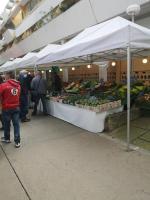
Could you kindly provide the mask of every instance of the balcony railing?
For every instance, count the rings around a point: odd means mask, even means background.
[[[5,31],[3,35],[5,44],[8,44],[14,40],[15,36],[15,31],[11,29],[7,29],[6,33]]]
[[[65,12],[66,11],[70,8],[75,4],[81,0],[65,0],[63,1],[57,6],[53,9],[46,15],[42,18],[30,28],[27,30],[22,34],[18,37],[14,38],[14,40],[10,42],[8,46],[4,46],[4,47],[1,51],[0,49],[0,54],[7,50],[8,49],[14,45],[12,44],[16,44],[28,37],[36,31],[54,19],[58,16]]]

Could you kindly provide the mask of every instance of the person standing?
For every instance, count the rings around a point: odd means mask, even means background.
[[[21,121],[22,123],[27,122],[31,121],[27,117],[29,106],[29,96],[28,98],[29,92],[28,79],[27,75],[28,77],[28,72],[25,70],[21,70],[23,71],[20,71],[19,79],[21,87],[20,103],[20,115]]]
[[[34,109],[32,115],[36,115],[37,113],[37,107],[39,103],[40,99],[41,100],[43,107],[43,114],[46,115],[47,115],[46,97],[47,89],[47,83],[46,79],[43,78],[42,75],[41,71],[37,71],[35,75],[35,79],[34,77],[31,83],[32,94],[34,101]]]
[[[31,84],[32,80],[34,77],[34,72],[29,72],[27,78],[27,83],[29,91],[28,100],[29,98],[28,102],[29,100],[28,105],[29,103],[29,109],[32,109],[33,107],[32,94]]]
[[[4,137],[0,140],[5,143],[10,143],[10,125],[11,121],[12,121],[14,128],[14,137],[15,147],[18,148],[20,147],[20,127],[19,120],[20,122],[19,116],[20,112],[19,108],[20,102],[20,86],[19,82],[15,80],[15,76],[13,72],[7,72],[5,76],[6,82],[1,84],[0,87],[0,91],[2,106],[2,114],[4,126]]]
[[[2,132],[4,130],[4,126],[2,116],[2,109],[1,100],[0,102],[0,119],[2,126],[0,129]],[[4,81],[3,82],[3,78],[4,77],[0,76],[0,83],[1,85]]]
[[[61,95],[62,89],[62,83],[61,79],[57,73],[58,72],[52,72],[52,91],[54,96]]]

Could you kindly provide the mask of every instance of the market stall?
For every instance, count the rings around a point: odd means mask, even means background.
[[[127,61],[127,121],[127,142],[128,150],[130,147],[130,118],[131,84],[130,80],[131,70],[131,52],[132,56],[139,57],[139,55],[144,57],[145,53],[145,49],[150,49],[150,30],[141,26],[128,21],[120,17],[115,18],[108,21],[86,29],[81,33],[71,40],[65,44],[58,48],[56,52],[52,53],[45,57],[37,61],[37,65],[49,63],[60,64],[66,64],[70,63],[74,65],[78,63],[85,63],[89,62],[89,64],[97,61],[112,60],[119,60],[126,59]]]

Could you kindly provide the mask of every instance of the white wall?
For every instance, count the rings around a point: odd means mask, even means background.
[[[135,22],[138,23],[140,25],[144,26],[148,28],[150,28],[150,17],[146,17],[146,18],[138,20]]]
[[[149,2],[149,0],[89,0],[91,3],[93,11],[95,14],[98,23],[99,22],[100,22],[121,14],[124,12],[126,12],[127,7],[132,4],[137,3],[141,5],[147,2]]]

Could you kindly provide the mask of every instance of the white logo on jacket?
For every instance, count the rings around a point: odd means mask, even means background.
[[[12,90],[11,88],[11,93],[14,97],[15,96],[18,94],[18,89],[14,88]]]

